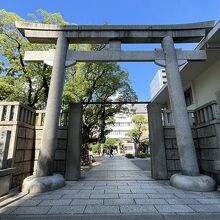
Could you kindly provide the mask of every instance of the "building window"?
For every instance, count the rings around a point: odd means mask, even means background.
[[[186,104],[186,106],[189,106],[193,104],[193,102],[192,91],[190,87],[189,89],[187,89],[184,93]]]

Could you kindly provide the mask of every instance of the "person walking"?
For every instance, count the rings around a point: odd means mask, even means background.
[[[111,147],[110,149],[110,157],[114,156],[113,153],[113,149]]]

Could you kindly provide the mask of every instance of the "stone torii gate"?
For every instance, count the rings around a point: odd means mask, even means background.
[[[59,116],[64,83],[65,68],[78,62],[94,62],[98,61],[107,62],[130,62],[134,61],[153,62],[166,68],[167,79],[169,95],[174,119],[177,142],[181,166],[182,170],[182,174],[176,174],[171,177],[171,184],[176,187],[188,190],[203,191],[210,191],[215,189],[215,183],[213,179],[204,175],[200,175],[195,149],[190,126],[187,111],[179,69],[179,66],[187,61],[206,60],[206,52],[201,50],[183,51],[179,49],[175,49],[174,43],[192,43],[199,42],[209,31],[214,25],[213,20],[208,22],[174,25],[74,25],[56,25],[16,22],[16,26],[23,36],[25,36],[31,43],[56,44],[56,49],[47,51],[25,51],[25,61],[32,62],[45,62],[53,67],[47,104],[44,129],[37,170],[35,177],[28,177],[27,184],[29,188],[34,185],[38,186],[42,182],[50,187],[55,182],[54,188],[61,186],[64,181],[61,177],[53,176],[53,163],[55,155]],[[153,51],[122,51],[120,45],[124,43],[160,43],[163,49],[156,49]],[[109,44],[109,49],[102,51],[78,51],[68,50],[68,45],[71,44],[85,44],[90,43],[105,44]]]

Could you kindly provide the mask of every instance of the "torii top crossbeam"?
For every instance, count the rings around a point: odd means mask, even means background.
[[[191,23],[187,24],[165,25],[58,25],[44,24],[34,23],[20,22],[16,22],[16,26],[19,30],[30,42],[35,43],[56,43],[58,36],[61,31],[65,33],[64,36],[69,39],[69,43],[108,43],[113,40],[121,41],[119,42],[124,43],[161,43],[161,40],[166,36],[171,36],[175,43],[182,43],[197,42],[201,40],[205,35],[214,25],[214,21],[205,21],[207,22]]]

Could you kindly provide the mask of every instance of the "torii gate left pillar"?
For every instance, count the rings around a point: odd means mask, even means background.
[[[65,71],[66,59],[69,43],[67,38],[63,34],[61,31],[57,39],[56,49],[54,59],[49,92],[46,110],[44,125],[41,147],[38,160],[36,172],[35,176],[31,176],[25,179],[22,186],[22,191],[34,193],[52,190],[59,188],[65,185],[65,181],[62,175],[57,174],[53,175],[54,159],[56,150],[59,121],[64,83],[65,75]]]
[[[42,140],[40,153],[39,155],[36,173],[36,176],[48,176],[53,175],[53,169],[55,153],[57,142],[57,136],[61,106],[64,83],[65,73],[65,65],[68,47],[69,43],[65,36],[63,36],[63,32],[61,32],[57,40],[56,50],[54,59],[51,79],[49,92],[46,110]]]

